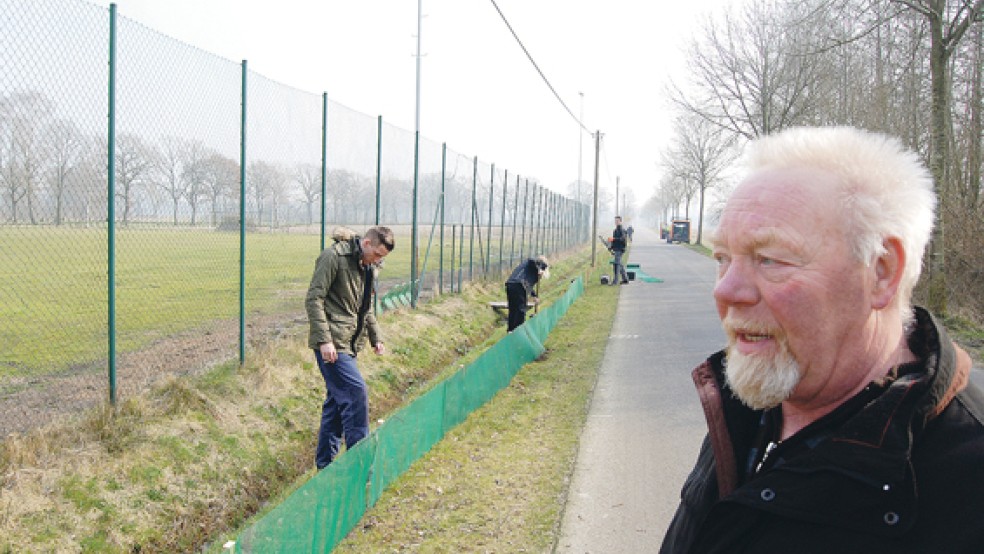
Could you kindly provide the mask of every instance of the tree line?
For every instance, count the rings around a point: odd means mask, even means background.
[[[708,16],[686,49],[689,77],[667,87],[677,115],[673,140],[660,157],[665,172],[648,209],[668,215],[696,199],[702,224],[706,192],[726,182],[727,170],[746,141],[793,126],[808,125],[850,125],[896,136],[923,157],[933,176],[940,207],[920,291],[931,310],[940,313],[967,311],[979,319],[984,313],[981,236],[984,231],[982,180],[984,137],[982,72],[984,67],[984,0],[750,0],[715,17]]]
[[[35,225],[93,224],[107,220],[107,136],[86,134],[74,120],[57,117],[55,104],[38,91],[0,93],[0,224]],[[151,222],[161,224],[238,228],[241,181],[239,162],[193,137],[164,136],[154,141],[133,133],[123,133],[116,138],[115,208],[117,223]],[[543,202],[541,186],[528,180],[508,182],[506,198],[502,198],[503,177],[473,171],[470,159],[466,171],[424,173],[418,178],[418,218],[423,226],[434,222],[443,193],[446,223],[471,224],[472,218],[487,226],[490,200],[496,208],[491,222],[510,224],[524,213],[524,202]],[[321,217],[322,173],[321,162],[286,164],[257,159],[247,163],[245,185],[248,225],[275,228],[318,223]],[[326,220],[340,223],[371,224],[376,218],[377,176],[330,166],[326,174]],[[412,221],[413,177],[383,176],[379,182],[379,218],[389,224],[408,224]]]

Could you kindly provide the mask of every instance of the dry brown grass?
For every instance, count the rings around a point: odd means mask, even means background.
[[[0,552],[191,552],[232,532],[272,500],[296,486],[312,468],[314,445],[324,386],[306,342],[306,325],[295,325],[255,350],[244,368],[233,362],[218,366],[204,375],[170,379],[146,392],[121,402],[116,408],[103,407],[73,421],[41,428],[0,442]],[[435,378],[456,368],[456,361],[501,329],[497,317],[484,303],[502,296],[500,282],[470,286],[461,295],[447,296],[420,306],[417,311],[400,310],[380,316],[389,355],[360,355],[360,365],[370,387],[371,419],[381,418],[427,388]],[[556,280],[557,290],[563,290],[564,281]]]

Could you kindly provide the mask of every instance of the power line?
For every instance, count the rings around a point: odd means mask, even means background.
[[[530,53],[516,33],[497,4],[495,0],[490,0],[505,24],[534,67],[550,90],[566,111],[585,132],[591,133],[582,122],[573,113],[551,84]]]

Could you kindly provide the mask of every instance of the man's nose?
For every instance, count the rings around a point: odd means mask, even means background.
[[[716,302],[730,305],[753,304],[757,302],[759,297],[757,288],[754,283],[748,261],[736,259],[721,267],[713,292]]]

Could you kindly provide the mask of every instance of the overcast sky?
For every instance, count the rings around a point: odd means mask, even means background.
[[[639,204],[649,197],[659,177],[659,150],[667,143],[672,115],[662,93],[668,78],[682,79],[684,46],[706,13],[721,9],[735,0],[697,0],[665,2],[638,0],[469,0],[422,0],[420,135],[518,175],[534,177],[550,189],[564,193],[581,171],[583,181],[592,181],[594,168],[593,137],[580,133],[576,117],[603,134],[601,184],[613,190],[618,177],[623,192],[631,188]],[[235,62],[246,59],[251,71],[311,93],[325,92],[331,100],[410,131],[415,130],[417,2],[410,0],[279,0],[117,0],[118,15]],[[496,10],[497,5],[573,117],[544,82]]]

